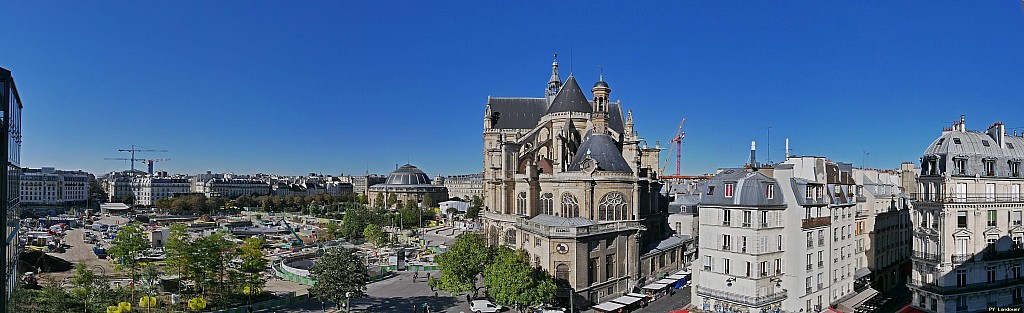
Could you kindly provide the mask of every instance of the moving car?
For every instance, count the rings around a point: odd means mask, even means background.
[[[475,313],[491,313],[498,312],[503,308],[499,305],[494,304],[487,300],[472,300],[471,303],[471,311]]]

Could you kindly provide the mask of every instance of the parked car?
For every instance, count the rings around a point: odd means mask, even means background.
[[[494,304],[487,300],[472,300],[471,303],[471,311],[475,313],[491,313],[498,312],[503,308],[499,305]]]

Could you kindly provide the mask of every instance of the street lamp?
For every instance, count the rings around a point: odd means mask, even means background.
[[[346,298],[346,302],[345,304],[346,308],[345,310],[346,312],[350,312],[350,302],[351,292],[346,292],[345,294]]]

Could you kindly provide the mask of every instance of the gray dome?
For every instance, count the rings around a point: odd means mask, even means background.
[[[414,166],[409,164],[405,164],[390,174],[384,184],[391,185],[427,185],[431,183],[430,178],[421,170]]]
[[[1024,138],[1011,136],[1005,136],[1004,138],[1006,145],[1000,147],[997,140],[986,133],[971,131],[944,131],[942,135],[933,141],[925,150],[924,155],[947,155],[951,156],[962,155],[970,155],[997,158],[1024,158]]]
[[[566,81],[564,86],[559,90],[547,111],[547,113],[565,112],[583,112],[590,113],[594,111],[589,101],[583,93],[580,88],[574,77],[570,75]]]
[[[616,172],[623,172],[632,173],[632,169],[622,155],[611,136],[604,134],[591,134],[586,137],[577,151],[573,161],[568,169],[571,171],[580,171],[582,163],[588,155],[597,162],[597,169],[601,171]]]
[[[611,89],[610,88],[606,82],[602,80],[601,80],[594,84],[594,86],[595,88],[600,87],[607,88]]]

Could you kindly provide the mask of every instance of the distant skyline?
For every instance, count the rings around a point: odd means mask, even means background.
[[[767,161],[767,130],[771,127],[771,161],[782,161],[786,137],[795,155],[816,155],[861,167],[896,168],[903,161],[917,162],[926,146],[963,113],[971,130],[983,130],[995,121],[1005,122],[1009,131],[1024,132],[1024,57],[1024,14],[1019,1],[804,2],[788,5],[767,2],[685,1],[654,4],[604,1],[579,3],[519,2],[332,2],[262,3],[216,2],[131,3],[105,2],[14,2],[6,5],[0,66],[12,71],[24,105],[22,165],[104,173],[129,168],[127,163],[103,159],[129,157],[118,151],[134,144],[170,152],[140,155],[172,160],[156,164],[156,170],[192,174],[204,172],[271,173],[286,175],[388,173],[398,164],[412,163],[432,176],[479,172],[482,167],[482,120],[487,96],[542,97],[554,52],[558,54],[563,80],[572,72],[585,89],[597,81],[601,64],[615,100],[632,110],[640,137],[665,146],[684,116],[683,174],[699,174],[746,163],[751,139],[758,141],[759,161]]]

